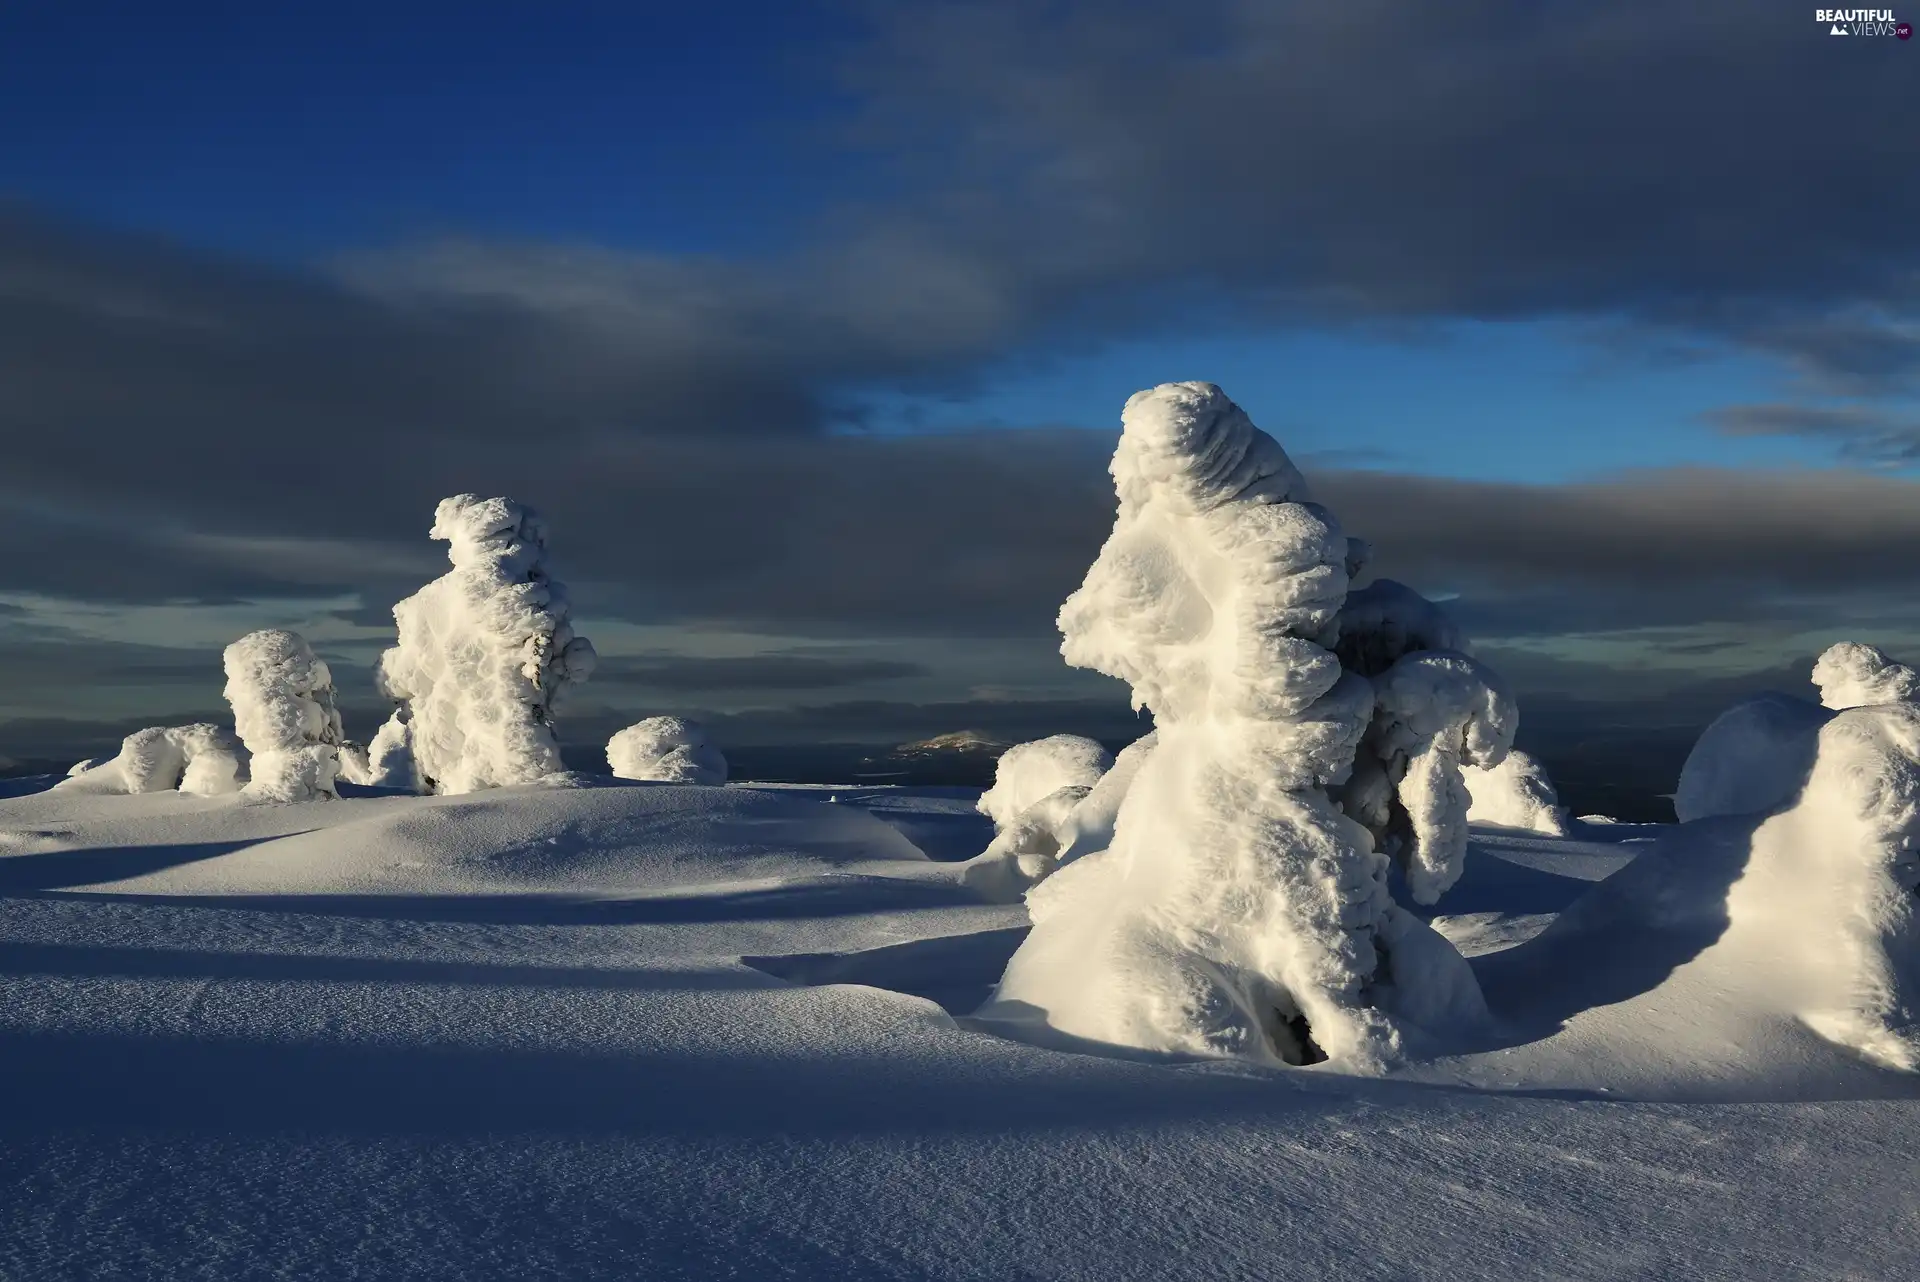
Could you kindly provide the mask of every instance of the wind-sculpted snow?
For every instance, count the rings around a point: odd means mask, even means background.
[[[341,771],[340,750],[344,737],[340,715],[335,705],[331,672],[303,638],[293,632],[278,629],[253,632],[229,645],[224,652],[225,696],[233,709],[236,731],[251,757],[250,778],[245,790],[250,798],[278,802],[299,802],[337,797],[335,780]]]
[[[1385,828],[1389,851],[1401,861],[1411,895],[1419,904],[1432,905],[1459,879],[1466,855],[1471,800],[1462,769],[1498,767],[1510,750],[1518,722],[1517,706],[1497,675],[1473,658],[1460,653],[1421,650],[1403,656],[1376,679],[1377,716],[1367,735],[1365,751],[1378,760],[1399,804]]]
[[[1062,734],[1009,747],[996,761],[994,785],[981,795],[977,810],[991,818],[998,829],[1004,830],[1035,804],[1062,788],[1077,787],[1090,790],[1113,765],[1113,758],[1098,741],[1075,735]]]
[[[1478,991],[1460,956],[1392,903],[1372,837],[1331,801],[1325,788],[1346,781],[1376,705],[1373,684],[1344,667],[1331,648],[1349,587],[1348,566],[1365,555],[1309,497],[1303,480],[1280,448],[1214,385],[1183,382],[1138,393],[1128,401],[1112,469],[1120,506],[1112,534],[1059,618],[1066,661],[1128,681],[1136,706],[1153,710],[1157,740],[1125,785],[1106,850],[1082,854],[1028,894],[1034,930],[1011,960],[983,1018],[1030,1032],[1159,1051],[1237,1056],[1298,1064],[1325,1057],[1364,1067],[1392,1058],[1401,1042],[1392,1011],[1439,1028],[1483,1017]],[[1456,738],[1462,745],[1482,732],[1461,722]]]
[[[633,780],[717,786],[726,782],[729,767],[722,752],[708,742],[704,728],[694,721],[672,716],[660,716],[644,719],[616,733],[607,743],[606,752],[610,768],[614,776]]]
[[[1812,674],[1813,683],[1820,689],[1822,706],[1835,710],[1920,699],[1920,672],[1896,662],[1876,647],[1859,642],[1842,642],[1830,647],[1817,658]]]
[[[1777,965],[1781,997],[1814,1031],[1892,1067],[1920,1067],[1920,924],[1915,923],[1920,891],[1920,705],[1890,703],[1842,711],[1817,731],[1814,765],[1795,803],[1766,821],[1753,833],[1751,862],[1728,896],[1729,938],[1753,941],[1755,952]]]
[[[1009,747],[997,760],[994,785],[981,796],[976,808],[995,822],[995,838],[967,870],[967,883],[992,899],[1008,900],[1053,872],[1063,843],[1060,831],[1114,763],[1110,753],[1095,740],[1075,735],[1057,735]]]
[[[1462,774],[1470,796],[1469,821],[1556,836],[1568,835],[1568,816],[1544,767],[1528,753],[1511,749],[1500,763],[1491,767],[1463,766]]]
[[[234,793],[242,788],[246,753],[231,733],[210,723],[197,723],[185,726],[145,728],[125,737],[118,755],[105,761],[77,763],[61,787],[90,792],[121,792],[136,794],[176,791],[205,797]]]
[[[568,688],[590,675],[595,654],[589,641],[573,634],[567,592],[546,570],[546,525],[536,513],[509,499],[460,495],[440,502],[430,535],[448,542],[452,570],[394,607],[399,643],[383,655],[378,675],[381,689],[399,705],[370,767],[379,782],[391,782],[410,772],[421,788],[445,794],[538,781],[561,770],[553,713]]]
[[[1684,823],[1717,816],[1767,813],[1789,801],[1804,785],[1816,756],[1818,734],[1833,712],[1781,693],[1766,692],[1735,703],[1706,727],[1693,747],[1682,768],[1673,800],[1676,817]]]

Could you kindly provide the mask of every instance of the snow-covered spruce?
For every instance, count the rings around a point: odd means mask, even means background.
[[[718,786],[726,782],[729,767],[721,751],[709,743],[703,726],[675,715],[646,718],[616,733],[607,743],[606,754],[611,772],[617,777],[633,780]]]
[[[1812,735],[1813,761],[1792,804],[1763,822],[1754,833],[1746,870],[1728,894],[1726,944],[1751,957],[1753,965],[1777,970],[1775,989],[1791,1011],[1821,1035],[1892,1067],[1920,1068],[1920,779],[1920,707],[1911,702],[1886,702],[1837,712]]]
[[[573,634],[567,592],[546,570],[546,525],[535,512],[508,498],[480,498],[468,493],[439,503],[430,536],[448,542],[452,570],[394,607],[399,643],[383,655],[378,674],[379,686],[398,706],[369,763],[376,782],[395,782],[404,770],[421,790],[447,794],[536,782],[562,770],[552,712],[568,688],[591,674],[595,654],[589,641]]]
[[[1913,702],[1920,698],[1920,672],[1896,662],[1875,646],[1857,642],[1842,642],[1832,646],[1817,658],[1811,679],[1820,692],[1822,705],[1834,710],[1896,702]]]
[[[210,723],[197,723],[185,726],[145,728],[126,736],[116,757],[103,761],[78,763],[70,772],[65,787],[135,794],[173,791],[206,796],[235,793],[242,787],[245,753],[232,734]]]
[[[1527,753],[1511,749],[1500,764],[1485,768],[1465,766],[1462,773],[1472,802],[1467,815],[1469,821],[1563,837],[1568,833],[1568,812],[1559,802],[1556,788],[1542,765]]]
[[[1214,385],[1184,382],[1140,392],[1129,400],[1111,469],[1120,503],[1115,526],[1099,557],[1059,615],[1066,661],[1124,679],[1155,717],[1158,735],[1120,800],[1110,846],[1069,863],[1027,895],[1033,927],[981,1015],[1029,1032],[1156,1050],[1300,1063],[1328,1057],[1359,1068],[1382,1064],[1399,1050],[1402,1022],[1440,1032],[1486,1018],[1470,969],[1449,944],[1390,901],[1385,863],[1365,829],[1341,811],[1325,790],[1346,780],[1375,710],[1375,687],[1331,651],[1358,548],[1316,504],[1286,454]]]
[[[252,758],[246,793],[252,799],[288,803],[337,797],[335,781],[341,770],[342,721],[335,704],[330,670],[300,635],[287,630],[271,629],[253,632],[228,645],[223,656],[227,680],[224,693],[233,710],[236,732]]]
[[[962,881],[992,899],[1010,900],[1054,871],[1062,844],[1060,830],[1113,764],[1112,756],[1094,739],[1065,734],[1011,746],[997,759],[994,785],[981,796],[976,809],[992,818],[997,834],[984,853],[968,864]]]

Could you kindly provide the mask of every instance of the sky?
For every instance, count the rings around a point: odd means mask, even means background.
[[[219,648],[251,627],[294,626],[331,659],[363,736],[381,715],[369,671],[391,634],[390,606],[445,565],[426,531],[439,496],[507,492],[550,515],[553,565],[605,662],[561,728],[584,739],[653,712],[706,717],[722,743],[893,742],[970,726],[1017,738],[1069,729],[1124,738],[1133,722],[1118,684],[1061,665],[1052,620],[1112,522],[1105,465],[1128,393],[1174,378],[1216,381],[1289,449],[1348,529],[1376,543],[1379,571],[1445,600],[1534,712],[1533,729],[1691,719],[1742,690],[1801,680],[1814,652],[1842,638],[1920,654],[1920,45],[1830,34],[1805,8],[1744,4],[1018,3],[382,6],[87,5],[0,7],[0,533],[18,553],[0,566],[0,755],[85,755],[137,726],[220,712]]]

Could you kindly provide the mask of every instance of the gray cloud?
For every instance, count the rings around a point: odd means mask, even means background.
[[[1772,351],[1837,384],[1885,383],[1911,376],[1919,351],[1911,321],[1920,290],[1920,246],[1900,230],[1920,220],[1920,174],[1903,157],[1920,117],[1907,49],[1894,40],[1831,42],[1803,9],[1763,14],[1733,0],[1696,3],[1409,5],[1378,0],[1336,6],[1221,0],[1175,6],[1123,2],[1098,5],[969,4],[891,8],[885,57],[857,65],[854,82],[877,98],[876,114],[917,141],[916,163],[947,175],[951,215],[985,251],[1024,257],[1055,279],[1206,290],[1207,302],[1325,317],[1614,315],[1713,332]]]
[[[827,658],[790,654],[713,658],[666,654],[662,655],[602,657],[594,672],[596,688],[611,683],[630,683],[703,695],[718,691],[792,692],[821,690],[931,674],[925,665],[896,660]]]
[[[1834,445],[1844,459],[1878,467],[1904,467],[1920,461],[1920,420],[1879,406],[1855,404],[1832,406],[1781,403],[1737,405],[1719,408],[1705,415],[1705,420],[1729,434],[1744,436],[1798,436]]]

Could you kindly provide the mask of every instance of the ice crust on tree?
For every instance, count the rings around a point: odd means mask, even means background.
[[[537,782],[562,770],[552,713],[567,690],[591,674],[595,655],[589,642],[572,631],[567,590],[547,572],[545,523],[533,510],[507,498],[463,495],[441,500],[429,535],[448,543],[452,570],[394,607],[399,643],[382,656],[378,685],[398,706],[369,767],[377,781],[392,779],[407,766],[421,789],[449,794]]]
[[[1470,798],[1469,821],[1556,836],[1568,835],[1567,810],[1560,804],[1554,784],[1542,765],[1532,756],[1516,749],[1509,751],[1503,761],[1492,767],[1463,766],[1463,775]]]
[[[1375,719],[1376,687],[1334,653],[1352,565],[1365,554],[1316,503],[1282,449],[1212,384],[1182,382],[1138,393],[1128,401],[1111,469],[1120,505],[1111,537],[1059,615],[1066,661],[1124,679],[1156,720],[1156,739],[1125,786],[1107,849],[1076,858],[1027,894],[1033,927],[980,1016],[1044,1035],[1171,1052],[1301,1063],[1325,1057],[1357,1066],[1381,1065],[1400,1050],[1402,1023],[1442,1031],[1486,1017],[1471,971],[1449,944],[1390,900],[1386,859],[1326,790],[1349,779],[1362,738]],[[1441,715],[1433,737],[1464,745],[1484,732]]]
[[[196,795],[213,796],[238,792],[244,783],[245,753],[232,734],[211,723],[197,723],[185,726],[146,728],[125,736],[118,754],[105,762],[79,762],[69,773],[67,786],[136,794],[175,791]]]
[[[1676,817],[1683,823],[1719,816],[1770,812],[1792,799],[1806,782],[1817,753],[1819,732],[1835,714],[1806,700],[1775,692],[1766,692],[1735,703],[1708,725],[1691,749],[1680,774],[1673,800]]]
[[[611,772],[617,777],[633,780],[718,786],[726,782],[729,766],[720,750],[709,743],[704,728],[694,721],[672,716],[648,717],[616,733],[607,743],[606,752]]]
[[[250,778],[245,790],[252,799],[286,803],[336,798],[335,780],[341,771],[342,720],[335,705],[331,671],[299,634],[277,628],[252,632],[227,646],[223,657],[227,681],[224,694],[233,710],[236,732],[251,757]]]
[[[1777,991],[1789,1008],[1818,1033],[1886,1065],[1907,1069],[1920,1067],[1920,862],[1920,705],[1896,701],[1840,711],[1812,734],[1813,762],[1793,804],[1764,821],[1753,834],[1748,867],[1728,896],[1728,944],[1752,952],[1756,964],[1778,968]]]
[[[1875,646],[1857,642],[1842,642],[1832,646],[1817,658],[1811,679],[1820,692],[1822,706],[1834,710],[1896,702],[1912,702],[1920,698],[1920,672],[1896,662]]]

